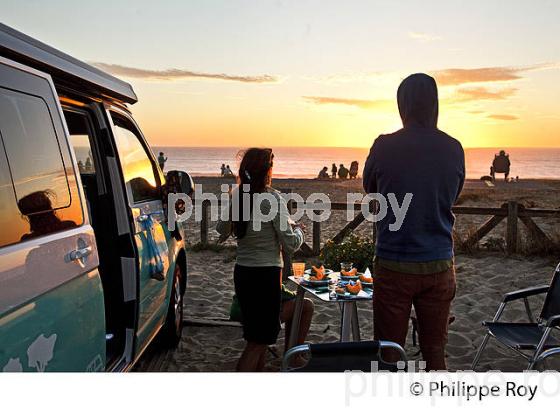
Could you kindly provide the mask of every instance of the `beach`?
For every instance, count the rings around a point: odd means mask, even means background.
[[[236,362],[244,346],[241,327],[236,322],[227,322],[233,290],[232,274],[235,261],[234,241],[229,240],[224,249],[189,251],[189,265],[188,282],[185,298],[186,325],[181,343],[176,350],[164,351],[151,347],[137,365],[137,371],[234,371]],[[502,251],[482,246],[469,252],[458,250],[456,256],[457,294],[451,308],[456,320],[450,325],[447,355],[449,370],[454,371],[469,369],[485,331],[480,322],[492,319],[504,293],[549,282],[558,261],[558,253],[540,254],[523,253],[508,255]],[[560,180],[529,180],[516,183],[496,183],[496,187],[488,187],[480,181],[468,180],[458,203],[465,206],[498,206],[509,200],[518,201],[528,207],[558,209],[557,199],[560,194]],[[279,189],[290,189],[305,196],[313,192],[324,192],[334,201],[345,202],[347,192],[361,192],[361,180],[345,181],[324,181],[300,179],[281,179],[273,181],[273,186]],[[308,341],[314,343],[337,341],[339,337],[340,315],[338,306],[315,300],[315,310]],[[491,340],[479,364],[479,370],[521,371],[527,366],[525,360]],[[373,339],[373,319],[371,302],[358,302],[362,340]],[[336,234],[346,223],[343,212],[333,213],[333,217],[322,223],[322,243]],[[284,347],[282,331],[277,344],[271,347],[266,371],[278,371]],[[489,217],[462,215],[457,218],[456,231],[464,234]],[[527,321],[523,301],[515,301],[506,310],[502,320]],[[205,192],[219,192],[220,184],[228,181],[220,178],[201,177],[196,179]],[[538,225],[553,238],[559,230],[559,219],[534,218]],[[199,241],[200,229],[199,224],[188,222],[187,226],[189,247]],[[405,349],[410,360],[420,360],[418,346],[412,346],[412,334],[410,326]],[[372,227],[370,223],[364,223],[354,232],[359,235],[371,235]],[[532,310],[537,317],[543,301],[542,296],[531,299]],[[505,228],[502,223],[487,236],[493,238],[502,238]],[[211,222],[209,232],[210,243],[215,243],[217,236]],[[556,359],[547,362],[548,368],[560,369],[560,361]],[[315,263],[317,258],[309,258],[306,262]],[[308,228],[307,243],[312,239]],[[521,230],[521,241],[525,233]],[[214,323],[205,321],[219,320]]]

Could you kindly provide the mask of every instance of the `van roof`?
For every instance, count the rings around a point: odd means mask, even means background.
[[[35,39],[5,25],[0,22],[0,55],[49,73],[55,81],[60,80],[81,90],[85,89],[100,96],[106,96],[130,104],[136,103],[138,99],[131,85],[94,67],[64,53]]]

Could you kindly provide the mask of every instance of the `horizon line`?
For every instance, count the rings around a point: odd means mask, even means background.
[[[164,145],[155,143],[153,144],[149,144],[155,147],[182,148],[198,148],[202,149],[215,148],[221,148],[244,149],[252,147],[265,147],[265,145],[236,146],[232,145],[210,145],[206,146],[196,145]],[[560,149],[560,146],[463,146],[464,149]],[[339,146],[317,145],[304,146],[282,145],[278,146],[266,145],[267,148],[321,148],[344,149],[370,149],[371,145],[367,147],[363,146]]]

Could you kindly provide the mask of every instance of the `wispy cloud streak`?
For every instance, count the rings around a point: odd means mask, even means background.
[[[470,83],[496,82],[511,81],[518,80],[523,78],[522,74],[527,72],[534,71],[559,68],[559,64],[553,63],[546,63],[523,67],[502,67],[498,66],[494,67],[474,68],[451,68],[434,71],[431,73],[435,78],[439,85],[446,86],[458,85]]]
[[[455,93],[449,100],[449,102],[462,102],[484,100],[504,100],[512,96],[517,92],[517,88],[506,88],[495,90],[491,90],[485,87],[472,87],[470,88],[458,88]]]
[[[520,118],[514,115],[502,114],[491,114],[486,117],[488,118],[498,120],[510,121],[519,119]]]
[[[200,79],[208,79],[228,81],[248,83],[273,83],[278,82],[278,77],[271,75],[243,76],[220,73],[206,73],[174,68],[163,70],[153,70],[131,67],[115,64],[111,64],[96,62],[93,65],[102,70],[114,75],[124,77],[145,79],[162,80]]]
[[[356,107],[363,109],[371,109],[376,108],[385,107],[393,103],[387,100],[371,100],[363,99],[341,98],[336,97],[314,96],[303,96],[302,98],[306,101],[314,104],[321,105],[328,105],[332,104],[339,105],[344,105]]]
[[[420,32],[410,32],[409,31],[408,36],[413,39],[420,42],[430,42],[440,40],[443,38],[440,36],[428,33]]]

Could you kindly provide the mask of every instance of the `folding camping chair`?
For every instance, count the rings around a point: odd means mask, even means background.
[[[560,263],[556,268],[550,285],[533,287],[505,294],[492,321],[482,323],[488,330],[478,350],[471,367],[474,371],[479,361],[482,353],[490,337],[494,337],[498,341],[522,356],[528,360],[528,370],[532,370],[536,364],[549,357],[560,353],[560,341],[551,333],[553,329],[557,329],[560,324]],[[500,322],[499,320],[508,302],[523,299],[530,323],[522,323]],[[527,297],[547,293],[540,316],[535,323],[528,301]]]
[[[377,370],[390,371],[405,370],[407,359],[404,349],[396,343],[385,341],[362,341],[360,342],[347,342],[316,344],[307,344],[296,346],[290,349],[285,353],[282,365],[283,371],[302,372],[343,372],[349,370],[356,370],[366,372]],[[382,353],[386,349],[394,349],[399,355],[400,359],[403,363],[402,366],[397,366],[397,362],[391,363],[383,360]],[[296,368],[290,367],[290,362],[293,357],[302,354],[307,354],[310,358],[303,367]],[[377,366],[376,368],[372,362],[376,362]]]

